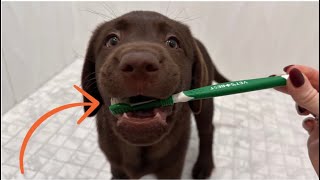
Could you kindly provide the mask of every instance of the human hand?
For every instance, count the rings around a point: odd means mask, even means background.
[[[311,113],[315,116],[319,116],[319,92],[318,94],[319,88],[319,71],[309,67],[300,65],[291,65],[284,68],[284,71],[288,73],[289,77],[287,81],[287,85],[284,87],[276,88],[276,90],[286,93],[292,96],[292,97],[297,104],[297,110],[300,115],[307,115]]]
[[[306,129],[310,136],[309,136],[307,144],[308,149],[309,157],[314,168],[319,177],[319,121],[317,120],[319,116],[319,71],[309,67],[300,65],[291,65],[284,68],[284,71],[288,73],[289,77],[287,81],[287,85],[284,87],[276,88],[276,90],[286,93],[292,96],[292,97],[296,103],[298,114],[303,115],[308,115],[311,113],[316,118],[308,117],[303,121],[303,125],[304,129]]]

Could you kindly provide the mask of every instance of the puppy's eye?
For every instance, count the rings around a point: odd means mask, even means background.
[[[174,49],[180,48],[179,44],[179,40],[178,42],[177,38],[173,37],[171,37],[166,41],[166,45],[170,47],[171,48],[176,48]]]
[[[116,35],[112,35],[108,37],[106,41],[106,44],[104,44],[108,47],[114,46],[117,45],[120,40],[119,39]]]

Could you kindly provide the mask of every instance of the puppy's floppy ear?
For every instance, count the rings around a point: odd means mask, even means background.
[[[203,57],[203,55],[198,45],[198,41],[194,40],[194,63],[192,69],[192,80],[191,89],[199,88],[205,86],[210,85],[208,71],[206,63]],[[194,114],[198,114],[201,112],[202,106],[202,100],[197,100],[195,101],[191,101],[190,100],[189,105]]]
[[[99,105],[89,116],[89,117],[93,116],[97,113],[101,106],[103,102],[97,86],[97,82],[95,68],[95,57],[94,48],[95,36],[94,34],[90,41],[87,50],[83,67],[81,81],[82,87],[86,92],[92,96],[101,103]],[[86,102],[90,102],[87,98],[83,96],[83,101]],[[84,106],[84,111],[87,111],[90,107],[91,106]]]

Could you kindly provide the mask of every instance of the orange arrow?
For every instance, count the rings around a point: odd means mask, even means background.
[[[96,99],[79,87],[75,85],[74,84],[74,88],[75,88],[83,95],[89,100],[92,102],[84,103],[77,103],[67,104],[56,108],[48,112],[39,118],[32,126],[27,133],[25,137],[21,146],[19,159],[20,163],[20,170],[23,175],[24,173],[24,168],[23,163],[24,153],[28,142],[34,132],[39,126],[42,123],[51,116],[65,109],[78,106],[91,106],[77,122],[77,124],[80,124],[85,118],[89,116],[90,112],[91,113],[98,107],[99,103]]]

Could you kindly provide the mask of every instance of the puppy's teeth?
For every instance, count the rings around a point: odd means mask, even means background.
[[[111,105],[115,104],[113,98],[111,98],[110,101]]]
[[[117,98],[111,98],[111,105],[118,103]]]
[[[156,113],[155,117],[160,118],[161,118],[161,116],[159,112],[156,112]]]
[[[124,112],[123,117],[125,118],[129,118],[126,112],[125,114]]]
[[[123,99],[119,98],[113,98],[113,103],[115,104],[123,102],[121,100]]]
[[[128,103],[129,102],[128,98],[111,98],[111,105],[119,103]]]

